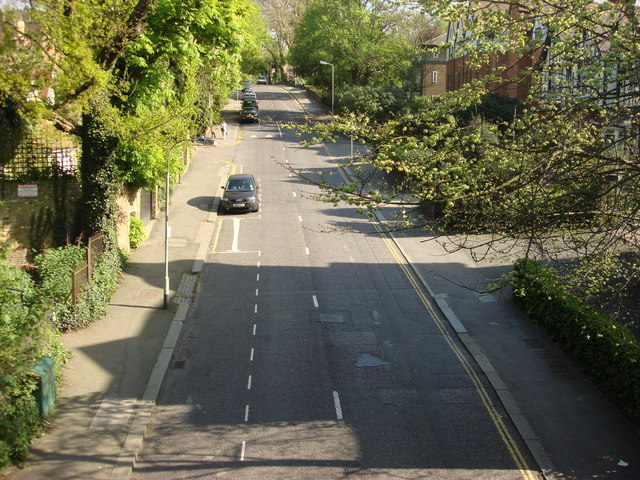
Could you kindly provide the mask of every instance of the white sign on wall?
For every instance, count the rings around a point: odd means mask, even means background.
[[[38,184],[17,184],[17,196],[21,198],[31,198],[38,197]]]

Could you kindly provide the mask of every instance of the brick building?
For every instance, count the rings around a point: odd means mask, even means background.
[[[423,60],[422,69],[422,84],[421,95],[429,97],[437,96],[446,92],[447,58],[447,50],[445,46],[447,38],[447,34],[442,34],[434,38],[424,45],[427,53]]]

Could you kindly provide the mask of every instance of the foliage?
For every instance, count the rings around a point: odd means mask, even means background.
[[[290,50],[289,60],[298,75],[311,79],[311,83],[331,84],[331,67],[320,65],[320,60],[330,62],[334,65],[335,84],[367,85],[373,83],[387,85],[401,82],[406,71],[411,68],[412,62],[417,56],[417,51],[403,38],[398,21],[412,12],[401,11],[397,2],[382,0],[371,2],[365,2],[358,0],[313,0],[309,5],[296,30],[293,44]]]
[[[73,305],[67,314],[59,318],[59,328],[66,330],[82,328],[87,326],[106,314],[107,305],[118,286],[125,260],[121,252],[109,242],[96,265],[92,275],[92,280],[84,285],[77,304]]]
[[[38,268],[38,272],[40,293],[45,299],[55,305],[59,316],[64,316],[70,302],[70,297],[72,289],[72,281],[73,271],[86,261],[86,247],[70,246],[61,247],[48,249],[43,253],[36,256],[34,262]]]
[[[511,282],[515,299],[521,304],[528,316],[549,334],[565,351],[585,373],[591,377],[604,393],[614,400],[628,415],[636,420],[640,418],[640,343],[631,331],[612,320],[607,316],[567,292],[558,276],[551,270],[532,260],[521,260],[516,263]]]
[[[19,144],[28,130],[29,125],[25,118],[20,113],[15,101],[11,98],[3,99],[0,95],[0,135],[3,140],[0,144],[0,165],[6,165],[12,159]]]
[[[270,63],[276,70],[276,78],[286,78],[285,67],[287,64],[287,56],[294,41],[295,31],[307,7],[307,0],[258,0],[258,4],[262,7],[262,10],[269,33],[267,40],[263,45],[268,55]]]
[[[32,369],[43,355],[54,357],[58,373],[66,361],[67,353],[63,348],[58,334],[46,318],[46,304],[42,303],[40,295],[30,277],[25,273],[2,260],[0,264],[0,470],[12,463],[22,464],[26,458],[31,441],[42,432],[42,420],[33,395],[37,377]]]
[[[336,92],[335,101],[337,111],[343,110],[350,112],[365,114],[376,121],[380,122],[388,120],[405,111],[409,106],[408,94],[398,87],[344,86]]]
[[[635,45],[640,44],[640,28],[631,2],[553,1],[531,1],[514,10],[502,2],[442,2],[422,1],[431,13],[451,21],[455,35],[450,47],[451,56],[464,56],[471,80],[455,91],[416,102],[413,113],[381,122],[368,115],[348,116],[329,125],[316,125],[318,139],[338,133],[353,133],[371,143],[367,159],[376,169],[402,179],[398,188],[382,191],[379,185],[365,183],[369,178],[356,179],[356,184],[337,189],[324,185],[328,202],[345,201],[370,211],[385,202],[403,207],[392,225],[402,228],[419,226],[427,229],[449,248],[467,248],[475,258],[485,258],[488,254],[550,258],[599,258],[621,250],[638,252],[637,224],[640,207],[640,151],[640,111],[634,106],[640,92]],[[508,51],[523,59],[512,68],[492,71],[480,69]],[[495,94],[526,91],[530,93],[520,104]],[[481,240],[468,234],[483,234]]]
[[[137,248],[147,237],[145,228],[144,224],[140,218],[132,216],[130,218],[129,239],[131,249],[132,248]]]
[[[97,3],[92,0],[63,3],[53,0],[30,1],[20,13],[5,7],[1,10],[0,61],[7,67],[0,75],[0,102],[13,108],[20,116],[38,121],[46,119],[61,129],[79,134],[82,141],[81,169],[83,176],[84,207],[89,213],[78,229],[86,236],[113,225],[113,202],[101,202],[124,183],[134,187],[159,185],[163,182],[162,153],[173,143],[204,130],[219,113],[221,106],[241,77],[240,69],[243,54],[249,65],[261,56],[258,45],[264,35],[264,26],[252,0],[233,0],[228,2],[185,0],[109,0]],[[181,172],[182,165],[172,158],[171,172]],[[206,111],[201,110],[203,95],[207,100]],[[26,26],[20,25],[19,16],[26,17]],[[55,97],[43,97],[44,93],[54,91]]]

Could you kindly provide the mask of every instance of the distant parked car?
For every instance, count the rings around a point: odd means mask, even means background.
[[[259,109],[258,102],[255,100],[243,100],[241,109],[243,109],[249,107],[256,108],[258,111]]]
[[[259,123],[259,113],[257,108],[253,107],[247,107],[242,109],[240,116],[240,123],[250,122]]]
[[[267,83],[267,77],[265,76],[259,76],[256,83],[258,84],[262,84],[266,85]]]
[[[257,97],[254,91],[245,91],[242,96],[242,100],[252,100],[257,101]]]
[[[259,209],[259,189],[260,187],[255,178],[252,174],[236,174],[230,176],[225,186],[221,203],[221,207],[223,211],[228,212],[233,210],[240,211],[250,211],[257,212]]]

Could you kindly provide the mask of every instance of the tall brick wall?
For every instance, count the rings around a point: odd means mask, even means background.
[[[37,181],[26,184],[15,182],[0,182],[0,221],[1,225],[0,240],[10,242],[10,252],[9,261],[16,265],[23,265],[29,261],[34,237],[38,237],[38,226],[32,223],[33,217],[47,207],[53,213],[57,205],[63,205],[67,231],[71,232],[77,214],[82,215],[77,211],[80,197],[80,186],[75,179],[70,178],[57,194],[52,180]],[[144,221],[148,222],[157,215],[156,192],[141,192],[137,190],[122,189],[117,198],[117,241],[120,248],[125,251],[129,251],[129,228],[130,216],[141,217],[141,201],[146,201]],[[44,246],[50,246],[52,239],[50,230],[44,240]],[[37,192],[37,197],[20,197],[19,193],[31,195]],[[64,201],[56,200],[54,195],[65,195]],[[68,243],[73,243],[75,238],[67,238]]]
[[[0,184],[0,219],[1,225],[0,240],[10,240],[10,262],[16,264],[25,264],[36,240],[42,238],[46,247],[51,244],[51,230],[43,237],[37,224],[33,225],[33,220],[46,208],[54,216],[56,208],[64,210],[65,222],[67,231],[71,231],[77,208],[77,204],[80,197],[80,188],[78,183],[74,178],[64,179],[64,184],[58,183],[57,188],[52,180],[45,180],[26,183],[6,181]],[[20,194],[33,196],[21,197]],[[64,198],[56,199],[56,195]]]

